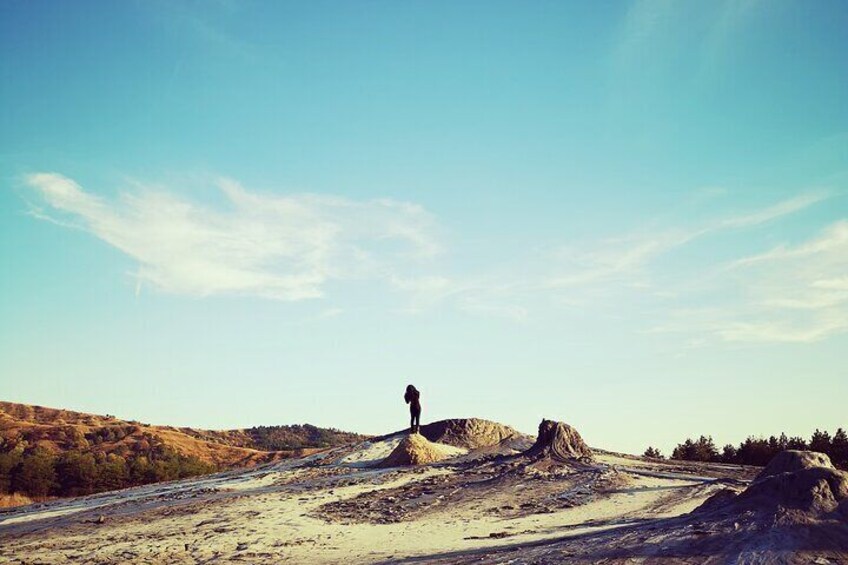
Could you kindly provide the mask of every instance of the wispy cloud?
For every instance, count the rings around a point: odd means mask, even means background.
[[[692,261],[685,253],[675,253],[695,242],[728,233],[741,238],[835,196],[823,191],[804,193],[755,210],[724,216],[685,227],[668,227],[563,247],[540,261],[503,257],[492,266],[502,274],[447,272],[431,260],[442,252],[435,219],[419,205],[383,199],[362,201],[316,194],[271,195],[249,191],[231,179],[212,179],[224,201],[217,207],[181,196],[179,191],[139,184],[114,199],[92,194],[70,179],[52,172],[29,175],[26,182],[41,198],[42,206],[31,209],[34,216],[91,233],[136,260],[137,291],[146,286],[173,293],[196,296],[235,294],[293,301],[323,296],[332,281],[377,281],[404,297],[403,312],[421,313],[444,305],[469,314],[525,322],[552,310],[591,310],[596,316],[653,320],[642,324],[642,331],[680,334],[689,343],[702,345],[718,342],[814,342],[848,330],[848,220],[836,221],[811,239],[732,259]],[[325,319],[337,316],[343,311],[336,305],[318,316]]]
[[[725,0],[715,5],[715,17],[706,31],[701,50],[701,63],[699,71],[702,77],[718,66],[727,55],[734,36],[738,33],[757,11],[761,0]]]
[[[222,54],[249,64],[260,61],[260,50],[246,39],[237,35],[229,30],[231,21],[237,17],[243,6],[238,2],[232,2],[228,0],[219,0],[214,2],[209,1],[198,4],[176,1],[144,3],[140,6],[177,34],[206,48],[212,49],[217,54]]]
[[[729,55],[759,11],[760,0],[722,0],[694,5],[668,0],[633,0],[626,11],[617,35],[612,42],[610,69],[615,86],[613,96],[620,95],[615,92],[625,85],[628,99],[641,91],[651,93],[663,79],[674,79],[674,88],[692,88],[696,93],[715,79],[720,69],[731,62]]]
[[[646,52],[657,56],[660,48],[669,48],[671,40],[677,48],[693,45],[699,73],[717,64],[725,55],[733,39],[757,11],[762,0],[719,0],[700,6],[701,10],[687,10],[685,5],[671,0],[634,0],[626,11],[615,46],[615,60],[619,66],[631,65],[639,61],[643,62]],[[678,32],[685,25],[687,33],[682,35]]]
[[[431,215],[418,205],[384,199],[359,201],[338,197],[304,194],[281,196],[252,193],[230,179],[213,180],[227,201],[221,209],[191,201],[166,190],[141,186],[112,200],[89,193],[71,179],[53,172],[28,175],[25,182],[42,197],[48,208],[35,210],[35,215],[83,229],[138,261],[138,268],[134,275],[139,282],[165,291],[189,295],[242,294],[285,300],[300,300],[322,296],[326,282],[337,279],[393,279],[408,266],[436,255],[440,249]]]
[[[631,3],[625,15],[623,25],[614,55],[618,65],[630,64],[655,38],[669,24],[676,4],[669,0],[637,0]]]
[[[618,281],[630,284],[638,283],[646,273],[646,266],[652,261],[662,255],[692,242],[697,239],[726,231],[757,227],[803,210],[830,197],[830,193],[823,191],[815,191],[790,198],[756,211],[717,219],[698,226],[687,228],[676,228],[607,239],[596,244],[579,247],[570,246],[557,251],[554,263],[559,272],[549,277],[544,284],[552,288],[576,287],[606,282]]]
[[[522,319],[538,308],[540,298],[551,305],[583,309],[592,308],[595,315],[608,312],[635,314],[632,303],[639,302],[640,315],[655,321],[646,331],[682,334],[691,343],[702,345],[718,342],[814,342],[848,330],[848,222],[839,221],[806,242],[780,246],[765,252],[725,262],[707,258],[693,263],[684,253],[675,253],[696,242],[731,233],[741,241],[768,225],[785,221],[791,216],[833,197],[834,193],[822,190],[804,193],[752,211],[720,217],[691,226],[641,232],[563,248],[550,257],[547,275],[529,275],[509,281],[499,280],[498,285],[476,285],[469,301],[477,312],[517,311]],[[684,258],[685,268],[676,260]]]
[[[782,245],[765,252],[735,260],[717,268],[689,301],[694,307],[669,311],[667,322],[654,327],[651,331],[705,336],[728,342],[770,343],[777,342],[811,343],[848,330],[848,221],[840,220],[828,226],[812,238],[794,245]]]
[[[767,252],[738,260],[729,266],[729,278],[741,287],[742,303],[732,313],[733,320],[716,330],[723,338],[739,341],[785,341],[806,342],[817,341],[830,335],[848,330],[848,288],[846,276],[848,272],[848,221],[842,220],[831,224],[815,237],[794,246],[779,246]]]

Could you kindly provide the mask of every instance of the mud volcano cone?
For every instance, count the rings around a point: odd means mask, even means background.
[[[828,456],[819,452],[788,450],[777,454],[761,473],[744,491],[737,495],[726,492],[719,492],[702,504],[702,511],[707,512],[716,510],[736,513],[753,512],[772,520],[776,515],[781,523],[801,522],[832,513],[832,516],[848,521],[848,473],[834,468]]]
[[[434,422],[421,427],[420,433],[430,441],[468,449],[475,449],[483,447],[496,445],[507,438],[523,436],[518,432],[509,426],[486,420],[474,418],[465,418],[461,419],[451,419]]]
[[[592,459],[592,452],[580,435],[573,427],[565,423],[548,420],[542,420],[539,426],[538,435],[535,444],[525,452],[526,456],[535,458],[546,457],[559,462],[567,462],[577,460]]]
[[[848,517],[848,473],[835,469],[826,454],[816,452],[788,450],[777,454],[763,471],[739,498],[739,502],[751,502],[763,507],[778,507],[796,509],[814,513],[829,512],[838,508],[843,515]]]
[[[428,464],[446,459],[457,454],[456,451],[463,452],[451,447],[430,442],[423,436],[416,432],[405,437],[389,455],[379,463],[377,467],[391,467]]]
[[[820,467],[822,468],[833,469],[834,467],[830,459],[826,454],[812,451],[792,450],[786,450],[775,455],[765,468],[756,478],[754,482],[760,482],[772,476],[779,475],[783,473],[794,473]]]

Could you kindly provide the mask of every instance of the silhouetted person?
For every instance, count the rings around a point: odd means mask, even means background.
[[[420,426],[420,416],[421,412],[420,397],[420,392],[411,384],[407,386],[404,398],[405,402],[409,404],[411,420],[410,421],[410,429],[411,433],[418,433]]]

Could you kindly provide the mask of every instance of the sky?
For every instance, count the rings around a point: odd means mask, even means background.
[[[652,444],[667,452],[685,438],[710,433],[719,445],[762,434],[803,435],[848,425],[848,39],[848,5],[842,1],[428,2],[89,1],[63,2],[10,0],[0,4],[0,398],[164,424],[220,429],[305,422],[366,433],[385,433],[408,424],[403,388],[413,382],[422,392],[423,422],[452,417],[488,417],[533,434],[542,417],[570,422],[591,445],[635,453]]]

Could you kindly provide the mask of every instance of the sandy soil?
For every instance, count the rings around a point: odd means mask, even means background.
[[[704,546],[711,535],[689,513],[721,489],[741,490],[756,470],[726,465],[670,464],[604,452],[597,455],[596,462],[554,467],[532,463],[521,457],[483,451],[481,457],[454,447],[456,458],[430,466],[378,469],[372,465],[390,453],[401,438],[397,436],[248,470],[0,511],[0,563],[306,563],[453,562],[518,563],[602,562],[615,563],[702,563],[724,554],[716,563],[738,562],[723,551],[719,538]],[[799,562],[836,563],[833,552],[817,555],[813,549]],[[686,550],[686,539],[695,550]]]

